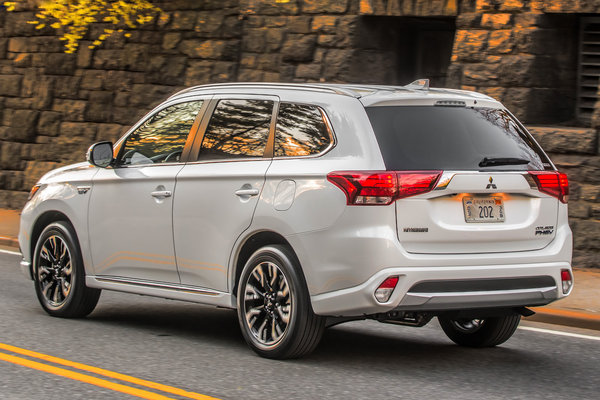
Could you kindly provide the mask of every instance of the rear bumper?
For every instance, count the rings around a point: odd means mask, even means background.
[[[551,263],[453,267],[444,267],[388,268],[378,272],[363,284],[353,287],[317,295],[311,297],[314,313],[322,315],[351,317],[386,312],[394,310],[411,311],[439,311],[501,307],[537,306],[544,305],[566,296],[559,287],[561,281],[560,274],[561,269],[571,269],[570,264],[565,262]],[[521,278],[525,281],[531,281],[531,277],[546,277],[546,284],[527,287],[519,284],[517,288],[506,287],[489,290],[482,290],[480,282]],[[374,293],[378,286],[387,278],[394,275],[399,277],[398,283],[388,302],[380,303],[374,298]],[[436,281],[438,290],[432,291],[422,291],[423,285],[415,286],[420,283]],[[457,280],[463,283],[460,291],[455,290]],[[449,290],[444,290],[444,282],[448,282]],[[469,281],[474,283],[469,288]]]

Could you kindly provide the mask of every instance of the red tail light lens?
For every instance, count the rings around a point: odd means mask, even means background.
[[[434,189],[441,175],[441,171],[436,171],[432,172],[397,172],[398,188],[397,199],[400,199],[420,194],[426,193]]]
[[[567,294],[571,289],[573,285],[573,279],[570,271],[568,270],[563,269],[562,271],[561,269],[561,276],[562,288],[563,294]]]
[[[327,179],[341,189],[346,195],[348,205],[389,205],[395,200],[412,196],[428,192],[434,188],[438,180],[441,175],[441,171],[340,171],[327,174]]]
[[[383,303],[388,301],[399,280],[399,276],[392,276],[388,278],[383,282],[379,285],[374,294],[374,295],[378,302]]]
[[[545,193],[557,198],[563,203],[568,203],[569,187],[568,179],[566,174],[557,172],[528,171],[529,173],[535,181],[538,188],[541,192]]]
[[[347,204],[352,205],[387,205],[393,203],[397,190],[397,180],[395,174],[391,172],[371,172],[346,171],[342,172],[333,172],[327,175],[328,180],[336,185],[343,190],[347,198]]]

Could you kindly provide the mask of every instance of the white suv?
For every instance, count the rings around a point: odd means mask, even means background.
[[[568,182],[515,117],[494,99],[474,92],[430,88],[424,79],[403,87],[319,84],[225,84],[193,87],[175,94],[148,114],[114,145],[102,141],[88,150],[88,162],[61,168],[46,174],[33,189],[22,214],[19,238],[24,259],[20,266],[34,281],[39,302],[49,314],[61,317],[82,317],[94,310],[102,288],[237,309],[243,336],[256,353],[271,358],[299,357],[315,349],[326,326],[361,318],[421,327],[436,316],[447,335],[458,344],[479,347],[499,345],[513,334],[522,316],[532,313],[525,307],[543,305],[568,295],[573,285],[571,270],[572,236],[567,220]]]

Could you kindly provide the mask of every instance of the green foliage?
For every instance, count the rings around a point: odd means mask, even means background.
[[[166,18],[161,9],[146,0],[119,0],[115,1],[103,0],[38,0],[36,19],[28,22],[35,25],[37,29],[42,29],[48,26],[59,31],[61,35],[61,40],[65,41],[65,53],[73,53],[77,50],[80,41],[88,31],[91,25],[95,23],[107,23],[111,26],[104,29],[100,35],[95,38],[90,48],[94,48],[99,45],[111,35],[124,32],[125,28],[134,29],[153,20],[158,15],[162,18]],[[17,1],[2,1],[9,11],[14,11],[21,2],[26,4],[27,0],[19,0]],[[123,34],[127,37],[131,35],[128,33]]]

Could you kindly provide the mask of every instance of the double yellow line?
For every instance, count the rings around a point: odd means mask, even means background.
[[[216,398],[158,383],[141,379],[107,370],[71,361],[48,355],[24,349],[6,344],[0,343],[0,350],[6,351],[32,358],[76,369],[139,386],[190,399],[205,400],[218,400]],[[0,360],[71,379],[145,399],[154,400],[168,400],[173,398],[150,391],[107,380],[71,370],[5,353],[0,351]]]

